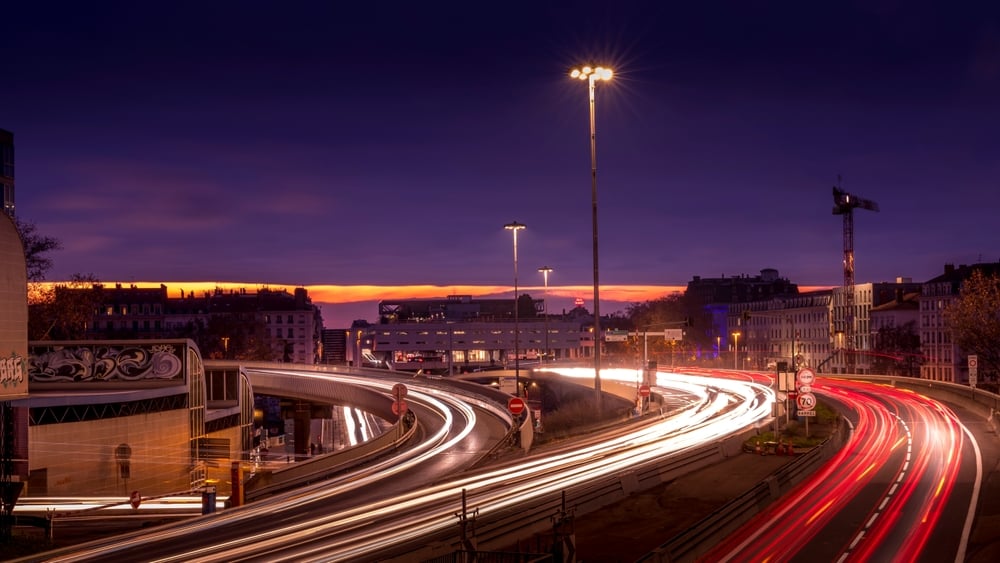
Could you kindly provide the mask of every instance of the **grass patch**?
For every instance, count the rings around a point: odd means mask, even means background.
[[[605,404],[604,418],[598,418],[596,405],[593,398],[579,398],[564,402],[558,409],[544,415],[542,420],[544,431],[543,435],[545,441],[555,440],[581,434],[588,428],[608,421],[621,419],[626,413],[627,409],[613,408]]]

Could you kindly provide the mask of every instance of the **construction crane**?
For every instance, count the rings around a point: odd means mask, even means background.
[[[833,215],[843,215],[843,235],[844,255],[843,259],[844,279],[845,315],[843,329],[845,337],[844,347],[851,351],[856,349],[854,319],[855,270],[853,232],[853,212],[855,208],[878,212],[879,208],[876,202],[855,196],[844,191],[838,186],[833,187],[834,208]],[[847,354],[847,362],[848,372],[853,373],[854,358],[853,354]],[[838,175],[838,185],[841,179]]]

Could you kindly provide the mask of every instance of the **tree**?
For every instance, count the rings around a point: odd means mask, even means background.
[[[29,291],[29,340],[73,340],[84,339],[87,335],[87,330],[103,300],[99,280],[92,274],[74,274],[68,283],[48,286],[37,284],[34,292]]]
[[[35,224],[15,217],[15,226],[20,235],[24,249],[27,269],[27,281],[32,282],[44,281],[47,272],[51,269],[53,262],[47,255],[48,253],[62,248],[61,242],[57,239],[39,234]]]
[[[995,385],[1000,368],[1000,277],[995,273],[988,276],[977,269],[962,283],[958,299],[952,302],[944,311],[945,326],[952,332],[953,341],[964,353],[977,355],[979,363],[979,376],[989,385]]]
[[[696,333],[686,326],[692,317],[690,313],[691,305],[685,295],[673,294],[654,300],[630,305],[625,312],[637,332],[661,332],[665,329],[685,329],[685,341],[692,342],[691,338],[696,338]],[[668,364],[680,352],[687,353],[682,343],[670,343],[661,338],[644,338],[640,336],[634,348],[641,357],[645,346],[648,359],[657,359]]]

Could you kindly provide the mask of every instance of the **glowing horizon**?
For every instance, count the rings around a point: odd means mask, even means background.
[[[244,289],[262,289],[294,291],[298,287],[306,288],[313,303],[339,304],[358,303],[391,299],[421,299],[444,298],[455,295],[465,295],[481,297],[513,294],[512,286],[496,285],[325,285],[276,284],[257,282],[192,281],[176,282],[111,282],[101,282],[106,287],[112,287],[119,284],[124,287],[151,288],[166,286],[168,297],[180,297],[182,291],[186,294],[193,292],[197,294],[210,293],[218,289],[225,291]],[[687,285],[601,285],[602,301],[638,302],[658,299],[674,293],[683,293]],[[586,285],[549,285],[547,292],[550,297],[572,298],[592,296],[592,286]],[[519,292],[542,294],[547,290],[543,285],[519,286]],[[52,286],[69,282],[46,282]]]
[[[277,284],[258,282],[193,281],[175,282],[112,282],[100,282],[106,287],[112,287],[119,284],[123,287],[154,288],[165,286],[169,297],[180,297],[182,290],[186,296],[192,292],[196,294],[212,293],[217,289],[224,291],[244,289],[266,289],[293,292],[295,288],[301,287],[307,290],[312,301],[321,304],[342,304],[359,303],[391,299],[424,299],[445,298],[456,295],[468,295],[474,297],[502,296],[513,293],[513,287],[502,285],[435,285],[429,284],[407,285],[315,285]],[[641,285],[601,284],[601,302],[638,302],[651,301],[677,293],[684,294],[687,285]],[[548,285],[547,295],[551,297],[591,300],[593,287],[589,285]],[[546,293],[546,288],[542,285],[520,286],[520,293],[534,293],[537,299]],[[803,292],[828,289],[834,286],[807,286],[799,288]],[[46,285],[61,285],[69,282],[45,282]]]

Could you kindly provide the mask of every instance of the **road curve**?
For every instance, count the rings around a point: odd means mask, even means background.
[[[705,555],[703,561],[955,561],[964,560],[982,477],[981,456],[973,435],[950,409],[938,401],[910,391],[876,383],[821,378],[814,389],[845,412],[854,429],[845,447],[807,481],[776,502]]]

